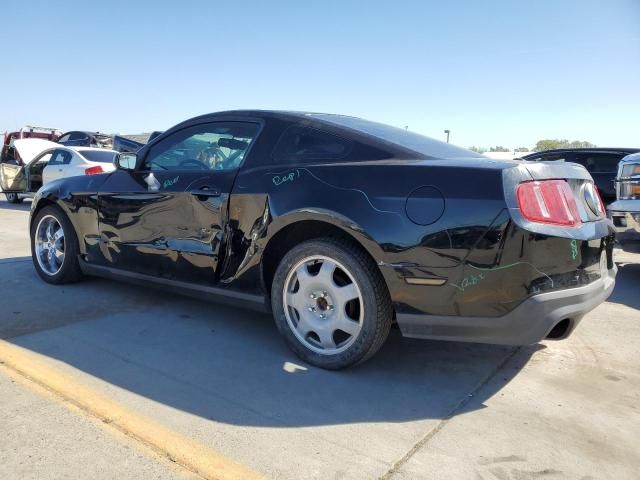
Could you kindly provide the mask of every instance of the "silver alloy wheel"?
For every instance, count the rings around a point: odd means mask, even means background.
[[[364,309],[363,297],[359,287],[352,274],[339,262],[326,256],[314,255],[298,262],[288,273],[283,292],[283,305],[288,326],[297,338],[304,346],[317,353],[327,355],[335,355],[347,350],[358,337],[363,325]]]
[[[65,254],[64,231],[59,221],[53,215],[46,215],[41,219],[36,228],[34,240],[35,244],[34,247],[36,258],[41,269],[46,274],[52,276],[59,272],[64,261]]]

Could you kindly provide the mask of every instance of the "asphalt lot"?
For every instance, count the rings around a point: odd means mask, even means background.
[[[63,377],[81,397],[85,391],[107,398],[129,413],[147,419],[141,428],[156,428],[236,462],[267,478],[292,479],[448,478],[509,479],[560,478],[637,478],[640,470],[640,295],[640,255],[618,254],[619,280],[611,300],[588,315],[570,339],[521,348],[408,340],[393,331],[388,343],[372,361],[346,371],[328,372],[302,364],[283,344],[269,316],[181,297],[96,278],[64,287],[49,286],[38,279],[30,261],[27,225],[29,201],[18,207],[0,200],[0,338]],[[51,415],[42,414],[62,400],[50,392],[39,401],[26,383],[9,381],[6,372],[0,368],[0,431],[8,432],[12,447],[0,449],[0,478],[51,478],[84,476],[87,461],[108,454],[112,461],[101,463],[104,478],[119,478],[118,454],[132,467],[130,477],[189,478],[189,470],[179,471],[180,461],[168,462],[160,451],[141,446],[125,435],[99,433],[111,423],[96,421],[84,409],[65,409],[65,422],[51,422]],[[55,442],[41,442],[46,435],[60,437],[69,447],[51,459]],[[137,457],[126,457],[126,450],[138,448]],[[40,401],[47,407],[29,408]]]

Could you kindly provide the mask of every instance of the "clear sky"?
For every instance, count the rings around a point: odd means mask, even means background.
[[[0,131],[16,129],[27,123],[55,126],[65,130],[80,129],[130,133],[165,129],[196,114],[236,108],[265,108],[307,110],[354,115],[388,123],[443,140],[443,129],[451,129],[451,142],[463,146],[533,146],[539,138],[565,138],[591,141],[599,146],[640,146],[640,0],[555,0],[351,1],[347,0],[297,1],[44,1],[4,2],[1,9]]]

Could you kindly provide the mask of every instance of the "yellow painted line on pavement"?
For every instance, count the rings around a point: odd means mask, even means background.
[[[25,348],[0,339],[0,362],[30,380],[99,419],[146,445],[175,462],[207,479],[216,480],[248,480],[264,478],[239,463],[187,437],[167,428],[155,421],[131,410],[101,393],[80,383],[47,362],[46,358]]]

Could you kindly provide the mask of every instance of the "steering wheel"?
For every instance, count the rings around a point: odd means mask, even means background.
[[[180,167],[184,167],[190,165],[194,166],[199,169],[202,170],[210,170],[210,168],[204,163],[198,160],[194,159],[188,159],[181,161],[179,164]]]

